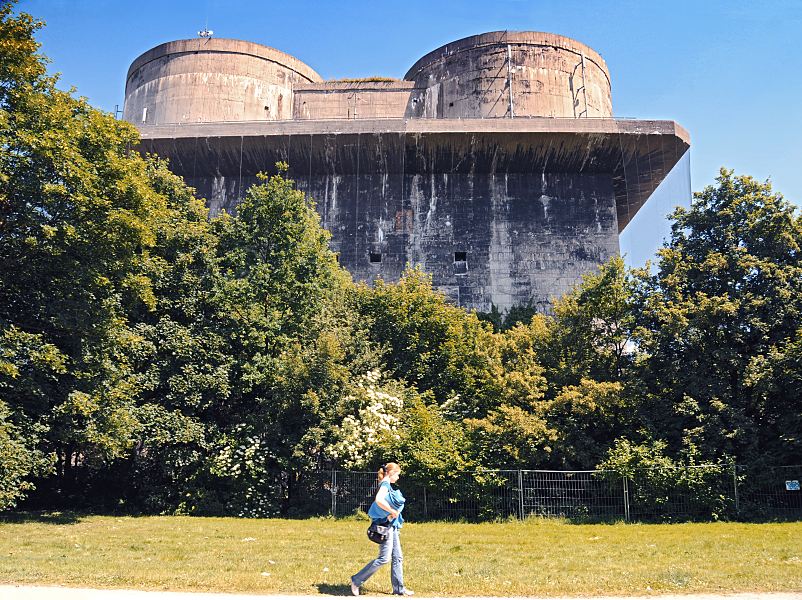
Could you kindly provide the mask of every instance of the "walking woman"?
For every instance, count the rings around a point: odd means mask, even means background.
[[[403,557],[400,538],[400,531],[403,521],[401,514],[404,507],[405,500],[400,490],[393,489],[392,484],[396,483],[401,473],[401,468],[397,463],[391,462],[378,469],[378,477],[380,484],[375,499],[368,512],[369,517],[376,523],[384,525],[390,522],[390,534],[385,541],[380,544],[378,557],[370,562],[361,570],[351,578],[351,591],[354,596],[359,596],[360,587],[383,565],[391,561],[391,582],[394,595],[412,596],[414,592],[404,586],[403,571]]]

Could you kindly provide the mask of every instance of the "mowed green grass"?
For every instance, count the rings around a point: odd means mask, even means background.
[[[751,524],[731,523],[649,525],[632,524],[576,525],[554,520],[531,520],[523,522],[471,524],[407,523],[402,532],[407,584],[419,595],[582,595],[802,590],[802,523]],[[119,517],[97,516],[45,519],[18,515],[0,519],[0,583],[57,584],[72,586],[265,593],[346,594],[348,578],[374,556],[378,548],[365,537],[366,522],[351,520],[315,519],[300,520],[172,517]],[[363,587],[364,594],[381,595],[390,593],[389,567],[384,567]]]

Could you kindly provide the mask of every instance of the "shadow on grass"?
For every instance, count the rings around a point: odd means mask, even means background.
[[[78,523],[83,517],[83,515],[68,511],[33,511],[29,512],[10,512],[0,513],[0,524],[10,524],[37,523],[57,525],[65,525]]]
[[[349,584],[340,584],[318,583],[316,586],[319,593],[327,595],[338,596],[352,596]]]

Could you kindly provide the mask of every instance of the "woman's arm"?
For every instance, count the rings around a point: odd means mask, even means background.
[[[391,507],[387,501],[387,497],[389,492],[385,486],[381,486],[378,491],[375,500],[377,505],[384,510],[390,513],[390,519],[392,520],[398,517],[398,512]]]

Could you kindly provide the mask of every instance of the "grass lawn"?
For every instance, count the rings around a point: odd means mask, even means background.
[[[522,522],[473,524],[407,523],[402,531],[407,585],[421,595],[585,595],[802,590],[802,523],[753,524],[727,523],[655,525],[624,524],[604,525],[574,525],[555,520],[533,520]],[[266,593],[305,593],[346,594],[348,578],[374,556],[378,547],[365,538],[366,522],[351,520],[313,519],[303,520],[171,517],[70,516],[72,515],[8,515],[0,518],[0,583],[57,584],[72,586]],[[384,567],[363,589],[363,594],[389,594],[389,567]]]

